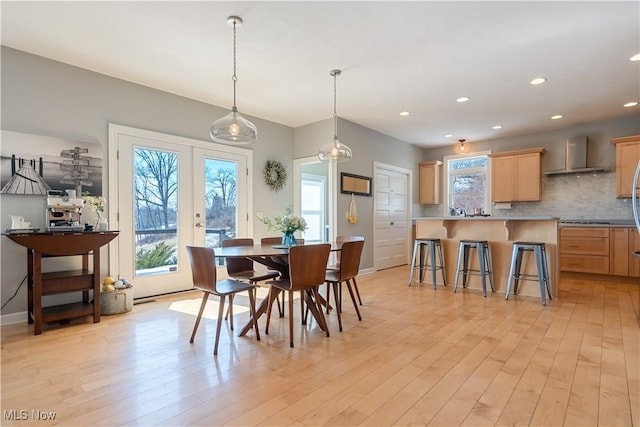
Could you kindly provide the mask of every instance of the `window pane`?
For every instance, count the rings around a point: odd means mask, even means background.
[[[177,154],[158,150],[134,149],[134,174],[135,232],[135,254],[136,276],[155,274],[160,274],[176,270],[177,260],[176,256],[177,234],[177,213],[178,196],[177,192],[178,158]]]
[[[205,223],[206,229],[205,246],[216,248],[221,246],[221,241],[230,238],[235,238],[237,234],[237,172],[238,168],[235,162],[207,158],[205,162],[205,206],[206,214]]]
[[[484,155],[480,156],[466,157],[448,160],[448,189],[449,213],[455,215],[465,213],[469,214],[473,212],[475,208],[480,208],[489,213],[490,201],[488,183],[488,157]]]

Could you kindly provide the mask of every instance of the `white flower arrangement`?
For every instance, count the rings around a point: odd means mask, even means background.
[[[106,203],[107,203],[106,198],[102,196],[91,196],[88,192],[84,192],[82,197],[85,203],[94,210],[99,217],[104,212]]]
[[[269,230],[276,230],[285,233],[292,233],[296,231],[304,231],[307,227],[307,223],[303,217],[295,215],[291,207],[290,206],[286,208],[285,213],[279,213],[275,215],[273,220],[268,218],[260,219],[266,225]]]

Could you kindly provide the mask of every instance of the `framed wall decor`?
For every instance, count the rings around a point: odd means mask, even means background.
[[[368,196],[372,196],[372,178],[348,173],[341,172],[340,177],[340,189],[341,193]]]

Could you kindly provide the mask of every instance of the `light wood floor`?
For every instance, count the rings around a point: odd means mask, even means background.
[[[295,322],[295,349],[288,347],[288,319],[274,317],[270,334],[257,343],[252,332],[239,339],[237,331],[247,318],[247,313],[236,313],[236,333],[231,337],[227,325],[223,325],[219,357],[212,357],[215,320],[203,319],[194,344],[188,344],[194,316],[179,310],[195,305],[178,301],[200,299],[200,293],[190,292],[137,305],[131,313],[103,317],[99,325],[83,319],[64,326],[48,325],[39,337],[26,324],[2,326],[2,425],[118,426],[123,425],[209,426],[214,425],[318,426],[451,425],[640,426],[640,331],[637,320],[638,284],[563,279],[559,298],[543,308],[538,297],[518,297],[505,301],[500,293],[483,298],[479,291],[465,290],[453,295],[451,286],[433,291],[429,285],[406,287],[407,266],[359,277],[358,282],[363,299],[362,322],[357,321],[350,301],[344,301],[344,332],[338,333],[335,312],[329,315],[331,338],[327,338],[313,323],[305,329]],[[39,410],[42,417],[55,413],[55,421],[36,420]]]

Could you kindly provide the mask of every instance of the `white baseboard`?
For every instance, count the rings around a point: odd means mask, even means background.
[[[375,268],[367,268],[369,269],[359,270],[358,275],[363,275],[372,274],[376,272]]]
[[[27,311],[23,311],[25,312],[12,313],[0,316],[0,323],[1,325],[5,325],[21,323],[26,323],[27,321]]]

